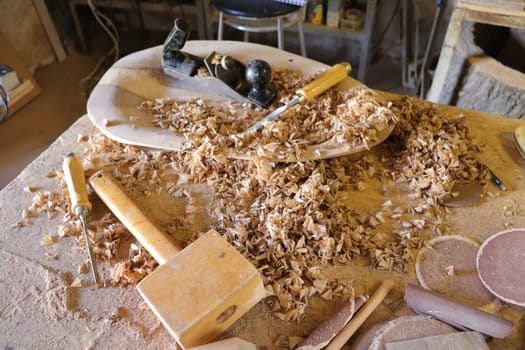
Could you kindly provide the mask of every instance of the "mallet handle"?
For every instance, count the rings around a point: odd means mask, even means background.
[[[155,259],[161,265],[172,258],[182,249],[180,245],[153,222],[128,195],[125,190],[109,172],[103,170],[92,175],[89,181],[91,186],[97,194],[113,213]]]

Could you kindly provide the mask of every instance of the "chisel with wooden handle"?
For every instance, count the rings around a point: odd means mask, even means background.
[[[297,91],[290,102],[276,109],[259,121],[255,123],[250,127],[240,134],[241,137],[257,130],[262,127],[267,123],[279,117],[283,113],[292,107],[300,103],[302,103],[315,97],[345,79],[351,71],[351,64],[344,62],[335,65],[326,71],[323,75]]]
[[[71,209],[80,220],[82,225],[82,229],[88,250],[93,278],[96,284],[99,284],[99,276],[93,252],[92,246],[87,227],[87,217],[91,208],[91,204],[88,198],[83,168],[81,160],[73,153],[68,153],[63,162],[64,175],[68,190],[71,202]]]
[[[98,195],[115,215],[159,263],[159,267],[145,278],[137,285],[137,289],[145,301],[182,348],[199,346],[207,343],[231,325],[266,295],[260,273],[248,260],[215,231],[211,230],[183,249],[172,238],[153,222],[145,212],[128,195],[126,191],[108,171],[99,171],[90,178],[90,185]]]

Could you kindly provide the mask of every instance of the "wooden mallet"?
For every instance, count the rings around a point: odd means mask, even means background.
[[[138,291],[181,347],[186,348],[206,344],[236,321],[265,296],[265,291],[260,273],[250,262],[215,231],[209,231],[183,250],[169,235],[155,225],[141,209],[128,196],[125,189],[106,171],[99,171],[92,176],[89,181],[93,189],[109,208],[156,260],[161,265],[137,285]]]

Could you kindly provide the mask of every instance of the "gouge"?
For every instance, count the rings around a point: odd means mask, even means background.
[[[63,162],[63,167],[65,179],[70,197],[71,203],[71,209],[80,220],[82,225],[82,229],[88,250],[93,278],[96,284],[99,284],[99,277],[97,268],[94,257],[91,240],[87,228],[87,217],[91,208],[91,204],[88,199],[84,173],[81,160],[73,153],[68,153]]]
[[[107,171],[99,171],[90,178],[90,185],[109,208],[157,261],[161,265],[137,285],[137,289],[152,310],[175,339],[181,347],[185,349],[206,344],[238,319],[266,295],[260,273],[250,262],[215,231],[209,231],[184,249],[157,226],[127,194],[125,189]]]
[[[251,126],[240,134],[241,137],[257,130],[262,127],[267,123],[279,117],[283,113],[292,107],[298,104],[311,99],[317,96],[346,78],[351,70],[351,64],[344,62],[333,66],[320,77],[301,89],[297,90],[295,94],[290,102],[276,109],[262,119]]]

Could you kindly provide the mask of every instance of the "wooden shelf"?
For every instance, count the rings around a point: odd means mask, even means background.
[[[303,23],[303,29],[305,33],[314,34],[324,34],[335,37],[341,38],[345,40],[357,40],[360,44],[360,55],[357,78],[364,83],[366,75],[366,68],[368,64],[369,51],[371,46],[371,42],[377,9],[377,0],[367,0],[364,23],[362,28],[358,31],[353,31],[345,29],[312,24],[307,22]],[[290,28],[286,28],[286,30],[298,30],[291,26]]]
[[[315,33],[324,32],[330,35],[334,36],[338,36],[346,38],[351,38],[360,39],[366,34],[363,28],[357,31],[353,31],[346,29],[333,27],[329,27],[325,25],[318,25],[305,22],[303,24],[303,28],[305,33]]]

